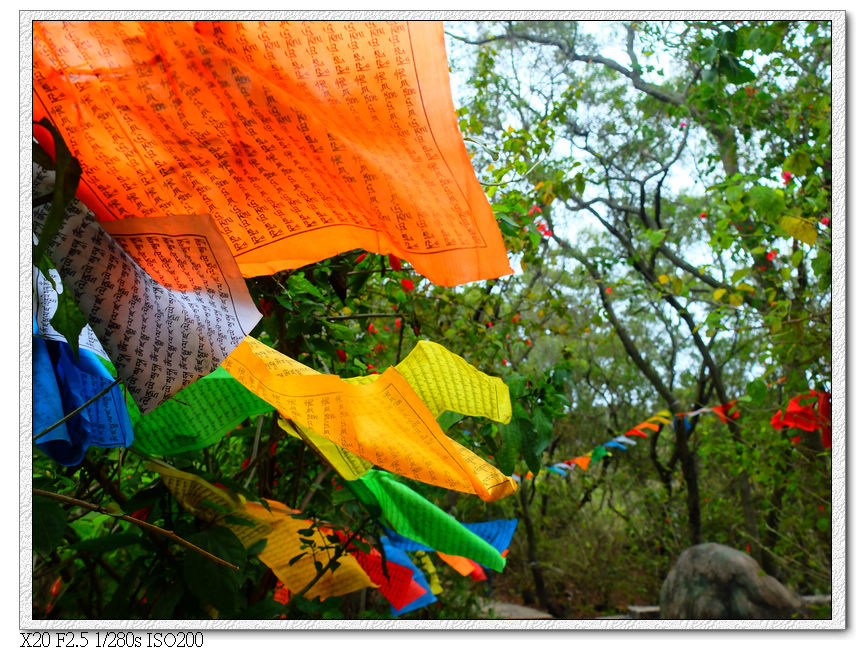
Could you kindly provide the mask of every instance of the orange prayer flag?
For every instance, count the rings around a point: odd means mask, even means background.
[[[572,462],[578,465],[581,469],[586,470],[589,465],[591,461],[591,456],[583,456],[572,459]]]
[[[460,556],[446,554],[441,552],[437,552],[438,556],[461,575],[469,577],[475,569],[475,564],[470,559]]]
[[[417,21],[239,21],[34,21],[33,26],[33,121],[47,117],[58,129],[83,170],[77,196],[102,220],[209,213],[247,278],[295,268],[356,248],[399,257],[438,285],[453,285],[512,273],[501,236],[488,201],[476,177],[458,129],[449,84],[442,23]],[[34,136],[51,153],[54,144],[45,129],[34,125]]]

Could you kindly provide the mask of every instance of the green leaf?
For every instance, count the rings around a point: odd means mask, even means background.
[[[223,522],[224,524],[228,524],[240,526],[251,527],[255,527],[256,524],[249,520],[245,518],[234,515],[229,514],[224,517]]]
[[[792,255],[791,260],[791,266],[796,267],[800,264],[803,258],[804,254],[803,250],[800,248],[795,251]]]
[[[293,557],[289,560],[289,566],[292,566],[305,556],[308,553],[304,552],[303,552]]]
[[[521,439],[519,425],[513,421],[505,425],[498,425],[501,439],[501,446],[495,455],[496,463],[502,473],[508,475],[513,474]]]
[[[64,336],[72,351],[74,356],[78,357],[80,333],[87,324],[87,320],[75,302],[71,291],[65,287],[58,295],[57,309],[50,321],[52,327]]]
[[[266,548],[267,544],[267,538],[263,538],[258,540],[252,544],[247,548],[247,556],[255,556],[259,554]]]
[[[783,194],[771,188],[760,185],[757,185],[749,190],[748,194],[752,202],[753,208],[757,213],[761,220],[772,220],[779,217],[785,206]]]
[[[666,235],[667,229],[657,230],[648,232],[648,238],[653,248],[658,247],[663,241]]]
[[[127,619],[131,618],[129,615],[133,604],[132,599],[139,586],[139,575],[145,567],[145,563],[150,559],[145,556],[139,556],[133,562],[131,566],[124,571],[123,580],[119,582],[117,587],[110,601],[103,611],[103,617],[106,619]]]
[[[324,300],[323,295],[317,287],[308,280],[307,280],[305,276],[299,273],[291,275],[287,282],[292,297],[298,298],[300,294],[307,293],[312,295],[320,300]]]
[[[533,411],[531,421],[537,437],[535,449],[536,454],[541,454],[549,443],[553,432],[553,421],[544,413],[542,409],[536,407]]]
[[[455,424],[465,417],[461,414],[450,411],[445,411],[436,419],[442,430],[446,432],[449,429]]]
[[[755,379],[747,384],[746,391],[751,400],[754,405],[758,406],[762,404],[768,395],[768,390],[765,382],[761,379]]]
[[[50,554],[62,541],[67,521],[66,513],[56,501],[42,497],[34,496],[33,501],[33,517],[32,521],[33,549],[45,555]]]
[[[188,537],[188,541],[224,560],[238,566],[241,570],[235,570],[215,563],[199,553],[189,550],[185,551],[182,566],[183,577],[188,588],[202,603],[211,605],[224,617],[230,615],[240,607],[240,588],[244,575],[242,570],[246,563],[247,553],[243,545],[230,529],[220,526],[193,534]]]
[[[537,450],[539,443],[539,436],[532,421],[528,419],[520,419],[518,422],[520,437],[520,446],[522,455],[530,471],[537,473],[540,468],[540,456]]]
[[[33,247],[33,260],[41,260],[62,226],[67,208],[74,199],[81,174],[81,169],[79,163],[71,154],[59,132],[46,117],[37,123],[50,132],[54,140],[56,157],[55,176],[55,184],[52,201],[39,236],[39,242]]]
[[[505,382],[510,392],[511,401],[516,400],[525,395],[528,390],[526,386],[527,380],[526,376],[519,374],[512,374],[505,378]]]
[[[784,161],[782,169],[789,171],[795,176],[804,176],[811,168],[811,158],[807,153],[801,150],[796,150]]]
[[[100,555],[110,552],[114,550],[142,542],[142,536],[133,532],[120,533],[105,535],[98,537],[83,540],[71,545],[71,548]]]

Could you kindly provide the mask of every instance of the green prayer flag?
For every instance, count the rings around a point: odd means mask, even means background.
[[[142,416],[133,402],[127,400],[135,436],[134,447],[149,455],[172,455],[203,448],[212,444],[248,418],[274,410],[272,406],[248,390],[223,368],[219,368],[189,385],[164,402],[148,414]]]
[[[600,460],[606,456],[612,456],[611,452],[605,447],[601,445],[594,448],[591,455],[591,462],[596,462]]]
[[[456,519],[439,508],[406,485],[396,480],[392,474],[379,470],[370,470],[353,483],[362,483],[374,494],[382,509],[384,522],[397,533],[446,554],[466,557],[501,573],[505,565],[505,560],[496,548],[464,526]]]

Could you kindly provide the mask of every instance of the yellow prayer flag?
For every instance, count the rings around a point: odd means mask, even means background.
[[[159,473],[166,486],[180,505],[200,519],[209,522],[217,522],[233,531],[246,548],[271,532],[271,526],[262,520],[247,515],[245,508],[247,504],[246,499],[241,495],[237,495],[215,486],[198,476],[177,469],[161,462],[150,462],[147,466],[149,470]],[[220,522],[227,515],[242,518],[254,525],[250,526]]]
[[[402,375],[436,418],[447,410],[464,415],[482,417],[505,424],[511,421],[512,414],[509,390],[501,379],[485,374],[440,344],[430,341],[419,341],[411,352],[394,367]],[[376,380],[379,375],[367,375],[344,380],[354,384],[367,384]]]
[[[427,407],[402,374],[394,368],[389,368],[370,383],[360,385],[347,382],[334,375],[322,375],[248,336],[223,362],[223,367],[248,389],[275,407],[284,418],[291,419],[352,453],[394,473],[448,489],[477,494],[488,502],[512,494],[516,488],[515,482],[469,450],[446,436]]]
[[[433,595],[437,595],[442,593],[443,589],[440,582],[436,568],[429,555],[425,552],[420,552],[417,554],[422,568],[426,574],[430,589]]]
[[[373,465],[368,461],[355,455],[314,432],[311,429],[295,424],[300,433],[281,417],[278,421],[280,427],[289,434],[305,442],[325,459],[344,480],[356,480],[366,473]]]
[[[314,541],[314,548],[302,548],[304,543],[298,531],[312,527],[312,521],[292,517],[299,512],[289,508],[280,502],[267,500],[269,510],[260,504],[248,502],[246,506],[246,514],[272,525],[272,531],[267,538],[267,544],[257,557],[270,568],[292,593],[298,592],[311,582],[317,572],[315,560],[326,566],[334,554],[333,544],[327,541],[319,528],[314,528],[313,534],[303,536]],[[339,566],[334,570],[328,570],[303,596],[310,599],[344,595],[368,587],[377,588],[350,553],[345,553],[338,558]]]

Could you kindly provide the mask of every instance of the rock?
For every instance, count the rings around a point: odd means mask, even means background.
[[[660,619],[726,619],[770,620],[787,619],[802,608],[802,600],[774,578],[764,573],[756,561],[747,554],[721,544],[707,543],[688,548],[679,557],[662,585],[660,597]]]

